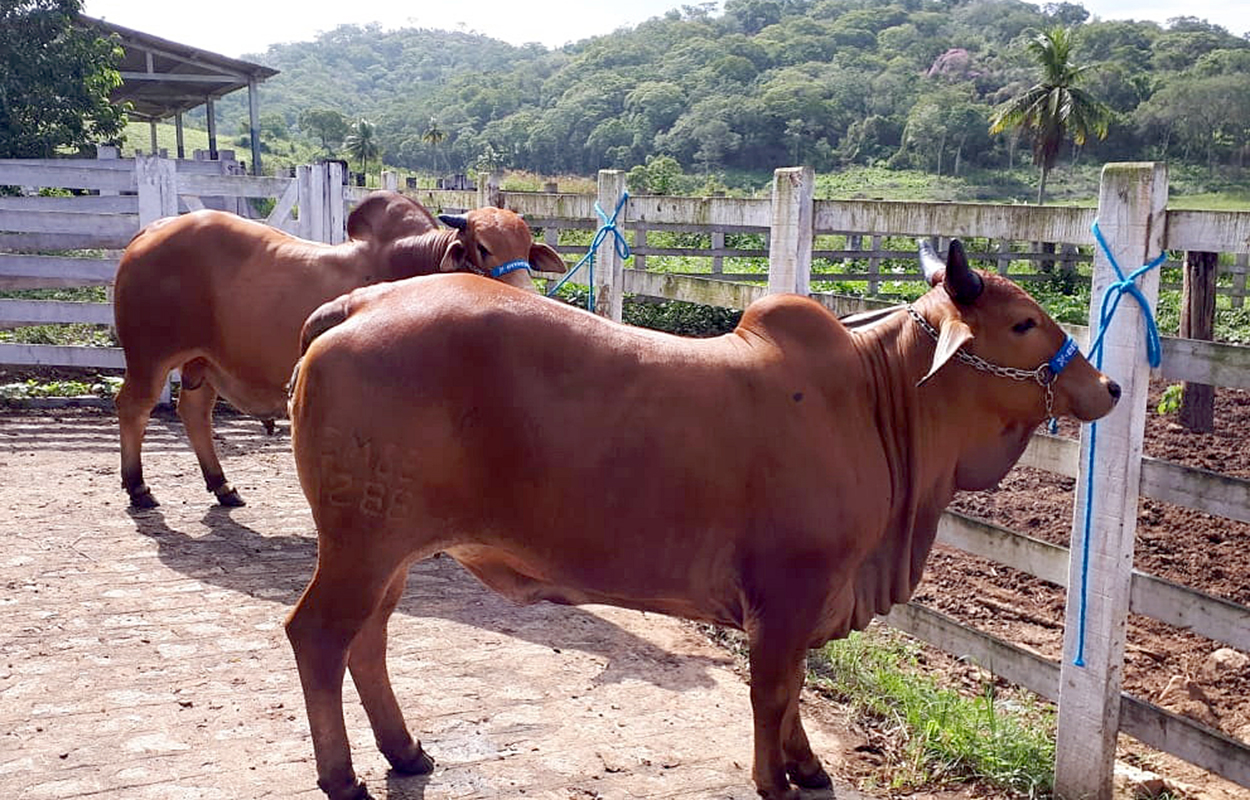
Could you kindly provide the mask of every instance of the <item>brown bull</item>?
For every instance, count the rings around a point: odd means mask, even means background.
[[[307,241],[227,212],[208,210],[162,219],[146,227],[130,242],[120,262],[115,283],[115,322],[126,361],[125,381],[116,401],[120,425],[122,482],[134,507],[147,508],[159,505],[143,480],[140,450],[147,422],[171,369],[181,368],[182,381],[178,408],[208,488],[223,506],[243,505],[243,500],[227,482],[213,443],[212,412],[219,394],[241,411],[268,419],[286,415],[286,384],[300,352],[299,332],[307,315],[325,301],[362,285],[442,271],[500,272],[499,280],[521,287],[532,286],[526,267],[561,273],[565,266],[554,249],[534,243],[528,226],[516,213],[490,207],[442,219],[454,227],[443,229],[422,205],[395,192],[374,192],[348,216],[349,241],[335,246]]]
[[[317,571],[287,623],[306,699],[320,786],[334,800],[369,796],[353,771],[342,710],[343,671],[350,669],[382,752],[398,771],[426,773],[434,763],[410,735],[389,684],[385,661],[387,619],[400,599],[411,562],[443,550],[499,593],[519,602],[605,603],[742,628],[748,636],[754,725],[754,782],[765,798],[795,798],[799,787],[827,787],[831,782],[809,744],[798,713],[806,650],[859,628],[910,596],[917,585],[943,509],[956,491],[990,488],[1015,464],[1038,424],[1051,415],[1093,420],[1112,410],[1120,389],[1081,357],[1053,320],[1024,292],[1004,278],[970,271],[959,243],[952,243],[948,268],[931,251],[922,256],[932,289],[911,306],[851,332],[817,302],[789,294],[754,302],[732,334],[699,341],[620,325],[543,298],[468,276],[437,276],[362,289],[315,312],[308,324],[324,332],[309,343],[292,389],[292,436],[298,471],[319,531]]]

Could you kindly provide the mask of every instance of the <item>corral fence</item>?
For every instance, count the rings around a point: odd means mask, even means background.
[[[1101,447],[1091,460],[1085,425],[1081,442],[1037,434],[1020,463],[1079,479],[1071,550],[950,511],[941,520],[938,540],[1070,589],[1062,662],[1052,661],[915,604],[895,608],[886,621],[1059,704],[1056,791],[1065,798],[1110,799],[1116,736],[1121,732],[1250,788],[1250,745],[1120,691],[1129,612],[1140,614],[1250,652],[1250,608],[1136,571],[1131,566],[1140,495],[1250,523],[1250,481],[1141,456],[1148,380],[1142,323],[1133,303],[1125,303],[1106,333],[1104,367],[1125,389],[1118,411],[1099,423]],[[1130,270],[1166,250],[1191,254],[1225,254],[1206,262],[1229,266],[1221,285],[1235,305],[1244,299],[1246,253],[1250,251],[1250,213],[1167,211],[1167,170],[1155,163],[1106,166],[1097,209],[973,204],[814,200],[811,168],[778,169],[770,199],[633,196],[622,206],[616,225],[634,240],[635,265],[629,269],[612,246],[600,247],[592,289],[598,312],[620,319],[624,294],[742,308],[770,291],[808,293],[840,316],[883,305],[883,301],[811,292],[812,281],[847,280],[878,284],[916,279],[914,251],[882,247],[890,237],[957,237],[987,245],[969,254],[983,266],[1005,271],[1021,253],[1042,260],[1092,260],[1093,302],[1115,278],[1105,254],[1096,249],[1091,226],[1096,217],[1118,263]],[[266,221],[307,238],[341,242],[346,209],[365,192],[343,184],[340,164],[301,167],[294,178],[203,175],[182,161],[140,157],[110,162],[0,161],[0,185],[88,190],[89,196],[0,198],[0,290],[109,284],[118,252],[145,221],[226,198],[263,198],[272,203]],[[408,193],[435,211],[455,211],[492,203],[517,210],[561,252],[581,256],[586,246],[562,242],[561,231],[592,232],[602,223],[594,205],[610,214],[626,190],[623,172],[600,172],[598,195],[500,191],[496,175],[481,181],[477,191],[419,190]],[[1161,378],[1199,385],[1250,389],[1250,348],[1186,338],[1163,337]],[[21,300],[0,302],[0,327],[61,322],[111,322],[108,305]],[[115,349],[0,344],[0,363],[103,367],[123,366]],[[673,255],[706,258],[706,276],[646,270],[647,260]],[[651,230],[705,235],[708,247],[652,247],[647,240]],[[1087,544],[1084,511],[1090,471],[1098,482]],[[1158,269],[1141,278],[1141,288],[1153,308],[1161,283]],[[767,272],[733,272],[737,260],[767,258]],[[843,273],[812,272],[814,259],[844,265]],[[1083,666],[1074,665],[1078,628],[1085,631]],[[1087,349],[1090,329],[1069,325],[1069,331]],[[384,175],[383,186],[397,188],[394,175]],[[725,246],[741,235],[746,247]],[[1028,243],[1057,243],[1053,251]],[[825,249],[831,236],[842,248]]]

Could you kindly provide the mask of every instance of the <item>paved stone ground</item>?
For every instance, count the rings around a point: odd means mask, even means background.
[[[251,505],[229,511],[212,506],[176,418],[153,419],[144,451],[147,478],[163,507],[153,512],[129,513],[118,481],[116,423],[111,413],[93,409],[0,411],[0,798],[319,798],[299,682],[281,624],[310,576],[316,555],[312,523],[296,479],[287,436],[266,437],[257,421],[227,416],[217,423],[227,473]],[[439,763],[432,777],[390,776],[348,680],[345,703],[357,770],[378,798],[749,798],[756,797],[750,782],[750,716],[747,690],[730,660],[686,623],[607,607],[515,606],[486,590],[448,558],[437,558],[415,566],[406,596],[391,623],[391,672],[412,729]],[[836,761],[841,736],[835,726],[812,719],[807,726],[817,752]],[[860,796],[839,787],[842,800]]]

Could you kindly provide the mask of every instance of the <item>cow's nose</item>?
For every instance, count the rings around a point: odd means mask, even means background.
[[[1118,402],[1121,396],[1122,391],[1120,385],[1113,380],[1108,381],[1108,390],[1114,402]]]

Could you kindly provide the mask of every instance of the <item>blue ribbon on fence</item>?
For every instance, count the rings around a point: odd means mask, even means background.
[[[548,297],[553,296],[584,264],[588,265],[588,289],[587,309],[594,312],[594,265],[597,250],[607,236],[612,234],[614,250],[623,261],[631,258],[631,249],[616,224],[616,219],[630,196],[626,190],[621,196],[610,219],[596,200],[593,208],[602,222],[595,235],[586,254],[551,288],[545,293]]]
[[[1147,360],[1152,369],[1161,365],[1161,341],[1157,325],[1147,300],[1136,283],[1137,278],[1164,263],[1168,253],[1163,252],[1149,263],[1135,270],[1126,277],[1112,252],[1095,218],[1091,228],[1096,241],[1118,278],[1107,287],[1101,299],[1098,332],[1089,351],[1090,358],[1100,371],[1103,361],[1102,343],[1121,298],[1127,293],[1137,301],[1143,314],[1146,327]],[[1087,467],[1080,573],[1077,650],[1073,664],[1081,667],[1085,666],[1085,649],[1090,549],[1094,494],[1094,470]],[[1087,465],[1092,466],[1096,452],[1098,422],[1093,422],[1090,427]]]

